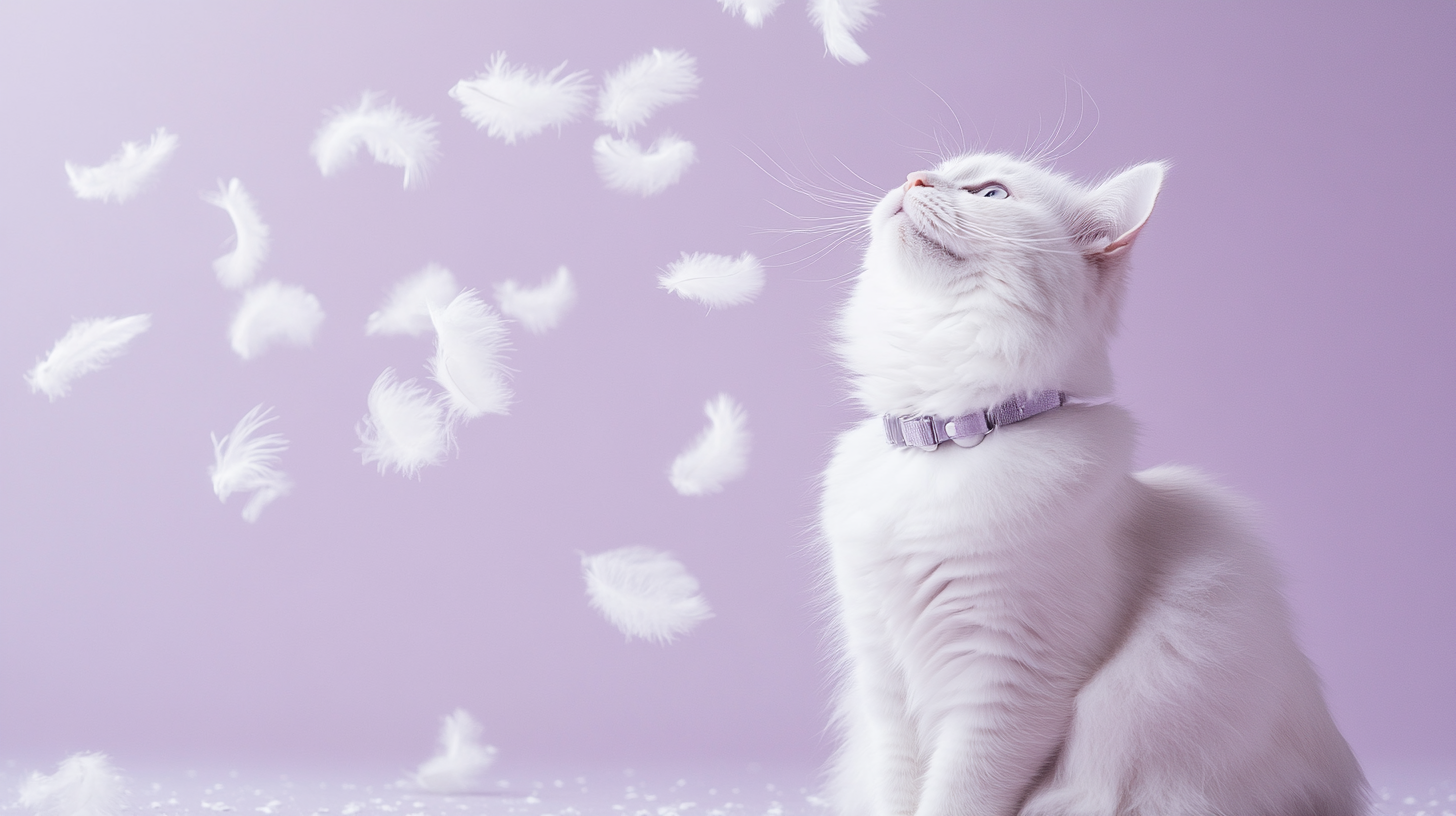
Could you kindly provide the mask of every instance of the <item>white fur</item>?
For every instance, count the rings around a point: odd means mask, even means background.
[[[64,760],[55,774],[47,776],[33,771],[20,787],[18,804],[42,816],[119,816],[126,808],[126,792],[124,780],[102,753],[77,753]]]
[[[377,462],[381,474],[391,465],[398,472],[410,477],[416,477],[422,467],[437,464],[444,456],[450,444],[450,427],[440,398],[412,380],[397,382],[394,369],[385,369],[371,388],[368,398],[369,412],[355,429],[362,444],[356,451],[362,454],[363,463]]]
[[[245,360],[253,359],[278,342],[298,346],[311,345],[325,316],[317,298],[299,286],[283,284],[275,280],[264,283],[247,291],[230,325],[230,341],[233,350]]]
[[[40,361],[24,376],[33,393],[44,392],[52,401],[68,393],[73,380],[87,373],[101,369],[110,361],[125,351],[130,341],[151,327],[150,315],[143,314],[120,318],[102,318],[76,321],[62,338],[58,340],[44,360]]]
[[[459,81],[448,93],[462,105],[462,114],[493,137],[502,139],[508,144],[514,144],[517,139],[532,136],[549,126],[560,126],[577,118],[588,103],[590,88],[585,70],[561,75],[565,62],[546,73],[534,73],[525,67],[509,65],[504,52],[496,52],[485,72],[472,79]]]
[[[662,107],[691,98],[700,82],[696,72],[696,60],[684,51],[654,49],[649,53],[641,55],[607,76],[599,97],[596,119],[617,129],[619,133],[626,135]]]
[[[767,17],[771,16],[783,0],[719,0],[725,11],[736,14],[741,14],[748,25],[755,28],[760,28]]]
[[[204,200],[225,210],[233,222],[235,233],[235,247],[232,251],[216,259],[213,265],[220,283],[230,289],[237,289],[251,284],[257,270],[266,258],[269,250],[269,229],[258,214],[255,202],[242,186],[239,179],[233,178],[219,191],[204,194]]]
[[[104,164],[93,167],[64,163],[71,188],[80,199],[124,202],[135,196],[146,187],[172,155],[178,144],[177,136],[160,127],[146,146],[131,141],[124,143],[119,152]]]
[[[748,303],[754,300],[761,291],[765,283],[764,271],[758,259],[746,251],[736,259],[730,256],[703,253],[683,254],[679,260],[670,264],[666,272],[659,277],[659,286],[685,299],[697,301],[711,307],[725,307]]]
[[[377,104],[379,93],[365,92],[358,107],[353,109],[337,108],[320,128],[310,148],[323,176],[331,176],[350,164],[360,146],[364,146],[377,162],[405,169],[403,187],[410,188],[423,182],[427,170],[438,154],[438,141],[434,133],[439,124],[432,118],[415,118],[392,103],[384,105]]]
[[[685,451],[674,460],[669,471],[669,480],[680,495],[699,496],[721,492],[727,483],[741,478],[747,469],[750,440],[747,424],[747,415],[743,408],[727,394],[721,394],[705,403],[704,409],[710,423]]]
[[[577,295],[575,284],[567,267],[560,266],[554,276],[533,288],[526,288],[510,279],[496,286],[496,298],[504,315],[518,320],[533,334],[542,334],[557,326],[575,303]]]
[[[590,605],[630,639],[634,637],[666,644],[713,615],[705,599],[699,593],[699,584],[681,563],[668,554],[637,546],[629,546],[590,556],[583,556],[582,561]]]
[[[429,264],[420,271],[401,280],[393,287],[380,309],[370,314],[366,323],[366,335],[400,335],[419,336],[433,329],[429,309],[447,305],[460,290],[450,270],[436,264]]]
[[[853,34],[864,27],[875,12],[879,0],[810,0],[810,17],[821,30],[827,51],[839,61],[859,66],[869,59],[868,55],[855,40]]]
[[[260,404],[249,411],[236,425],[232,432],[219,439],[212,434],[215,462],[209,469],[214,491],[220,501],[225,502],[234,492],[253,493],[242,512],[243,518],[250,522],[256,521],[265,506],[291,490],[291,480],[277,468],[280,453],[288,448],[287,439],[276,433],[254,436],[261,428],[278,419]]]
[[[481,786],[481,776],[494,762],[497,752],[496,747],[480,743],[481,726],[465,709],[458,709],[443,720],[439,738],[439,748],[435,756],[421,765],[411,779],[418,788],[435,793],[446,794],[478,792]]]
[[[432,378],[445,389],[446,401],[451,418],[471,419],[489,413],[506,414],[513,395],[507,383],[503,355],[510,349],[505,326],[498,313],[480,299],[474,290],[465,290],[444,307],[431,306],[430,312],[436,334],[436,352],[429,365]]]
[[[942,816],[1020,814],[1024,816],[1341,815],[1364,813],[1364,776],[1325,708],[1316,676],[1294,641],[1276,570],[1240,501],[1192,471],[1168,467],[1131,475],[1135,424],[1121,407],[1072,404],[994,431],[978,447],[924,451],[887,445],[877,416],[842,434],[825,476],[821,512],[843,661],[837,717],[842,737],[829,788],[840,814]],[[1149,216],[1164,174],[1163,164],[1144,164],[1093,187],[1002,155],[973,155],[953,159],[889,192],[870,216],[872,238],[861,274],[840,318],[839,347],[858,400],[871,413],[956,415],[993,406],[1014,395],[1055,388],[1077,397],[1104,397],[1112,387],[1106,347],[1117,317],[1131,243]],[[983,198],[992,181],[1010,191],[1007,198]]]
[[[609,189],[649,196],[660,192],[679,181],[688,166],[696,161],[696,152],[693,144],[672,134],[662,135],[646,152],[632,139],[614,137],[604,134],[596,139],[593,147],[595,164],[599,175]]]

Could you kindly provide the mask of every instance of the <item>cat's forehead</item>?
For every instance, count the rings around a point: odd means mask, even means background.
[[[1056,174],[1041,167],[1003,153],[976,153],[963,155],[945,160],[934,169],[936,173],[960,183],[997,181],[1003,183],[1015,180],[1049,182],[1056,178]]]

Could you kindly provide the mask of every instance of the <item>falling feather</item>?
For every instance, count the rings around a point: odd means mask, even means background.
[[[359,147],[363,144],[378,163],[404,168],[404,187],[409,188],[422,182],[428,166],[438,156],[438,140],[433,133],[439,124],[432,118],[413,118],[393,103],[380,105],[377,92],[365,92],[359,106],[353,110],[338,108],[319,130],[310,150],[324,176],[333,175],[351,163]]]
[[[651,53],[641,55],[607,76],[599,95],[596,119],[615,128],[624,135],[645,121],[660,108],[692,97],[700,82],[695,70],[695,59],[683,51],[654,49]]]
[[[206,201],[225,210],[231,218],[235,231],[235,247],[232,251],[216,259],[213,266],[220,283],[230,289],[239,289],[252,283],[256,272],[266,258],[269,250],[269,229],[258,214],[254,200],[242,186],[239,179],[233,178],[217,192],[211,192],[204,195]]]
[[[659,277],[659,286],[684,298],[697,301],[711,307],[724,307],[744,304],[753,301],[764,287],[765,279],[762,265],[754,255],[745,252],[736,259],[730,256],[703,253],[683,254],[679,260],[669,264],[667,271]]]
[[[450,431],[440,399],[412,380],[397,382],[394,369],[386,369],[375,381],[368,397],[368,413],[356,428],[362,446],[355,450],[362,454],[364,465],[376,461],[382,474],[391,466],[398,472],[408,477],[416,477],[422,467],[437,464],[444,456],[450,443]]]
[[[634,637],[666,644],[713,615],[706,601],[699,593],[699,584],[683,565],[669,554],[638,546],[629,546],[581,558],[590,605],[630,639]]]
[[[782,0],[719,0],[726,12],[742,15],[746,23],[752,27],[757,28],[762,27],[765,19],[773,13],[782,2]]]
[[[254,523],[265,506],[290,491],[291,482],[285,474],[277,469],[280,453],[288,448],[287,440],[278,433],[254,436],[262,427],[278,419],[260,404],[252,409],[237,423],[232,432],[219,439],[212,434],[215,462],[209,469],[214,491],[220,501],[226,502],[233,493],[252,493],[242,512],[244,520]]]
[[[110,361],[125,351],[127,345],[133,338],[149,329],[151,324],[150,315],[143,314],[120,318],[110,317],[77,321],[53,347],[44,360],[40,361],[24,376],[33,393],[43,392],[53,401],[69,392],[72,381],[81,375],[101,369]]]
[[[669,480],[680,495],[699,496],[721,492],[725,484],[741,477],[747,469],[750,436],[747,430],[747,414],[728,394],[721,394],[706,403],[705,411],[710,423],[686,450],[675,459],[670,468]]]
[[[245,360],[253,359],[275,344],[282,343],[298,346],[311,345],[324,318],[318,299],[299,286],[270,281],[247,291],[230,327],[230,338],[232,349]]]
[[[509,346],[505,326],[499,314],[479,298],[474,290],[466,290],[455,297],[446,307],[431,307],[430,313],[436,334],[436,352],[429,365],[432,378],[445,389],[447,407],[451,417],[476,418],[487,413],[506,414],[513,394],[507,384],[503,357]]]
[[[685,171],[695,160],[695,149],[692,143],[671,134],[666,134],[657,140],[646,153],[634,140],[606,135],[599,136],[594,143],[594,159],[599,175],[608,188],[648,196],[655,194],[678,182]]]
[[[482,745],[480,741],[481,726],[465,709],[457,709],[452,714],[444,718],[439,736],[439,747],[435,756],[421,765],[413,775],[413,782],[418,788],[435,793],[448,794],[473,792],[481,786],[481,775],[493,762],[498,752],[494,746]]]
[[[822,31],[828,53],[840,61],[854,65],[862,64],[870,58],[858,44],[852,35],[864,27],[875,12],[878,0],[810,0],[810,15],[813,21]]]
[[[459,288],[451,272],[442,266],[430,264],[418,272],[398,282],[393,288],[379,310],[370,314],[366,323],[366,335],[399,335],[420,336],[433,328],[430,316],[430,307],[442,307],[450,303]]]
[[[504,52],[496,52],[486,71],[473,79],[459,81],[448,93],[462,105],[462,114],[493,137],[502,139],[508,144],[514,144],[517,139],[533,136],[549,126],[559,126],[576,119],[587,105],[590,88],[585,70],[562,75],[565,62],[548,72],[535,73],[524,67],[509,65]]]
[[[55,774],[48,776],[33,771],[20,787],[18,804],[34,811],[41,816],[119,816],[125,809],[125,782],[104,754],[96,753],[77,753],[64,760]]]
[[[91,167],[65,162],[65,168],[71,188],[80,199],[125,202],[142,191],[171,156],[178,144],[178,137],[159,127],[146,146],[133,142],[126,142],[112,158],[100,166]]]
[[[542,334],[557,326],[575,303],[577,294],[574,282],[567,267],[561,265],[554,276],[534,288],[523,287],[511,279],[496,286],[496,298],[504,315],[518,320],[533,334]]]

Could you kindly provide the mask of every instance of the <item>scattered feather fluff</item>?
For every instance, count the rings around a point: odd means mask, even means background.
[[[705,599],[699,593],[699,584],[681,563],[668,554],[637,546],[631,546],[583,557],[583,569],[590,605],[627,636],[669,644],[676,636],[684,634],[712,615]]]
[[[877,6],[877,0],[811,0],[810,13],[812,20],[822,31],[828,52],[838,60],[855,65],[863,64],[870,58],[855,40],[853,34],[864,27]]]
[[[384,304],[367,318],[366,331],[367,335],[402,335],[419,336],[433,328],[430,313],[431,307],[442,307],[449,304],[459,289],[451,272],[442,266],[431,264],[418,272],[400,281],[393,287]]]
[[[655,49],[650,53],[641,55],[608,76],[599,95],[596,119],[615,128],[624,135],[645,121],[660,108],[692,97],[700,82],[695,70],[695,59],[682,50],[666,51]]]
[[[655,142],[646,153],[634,140],[603,135],[597,138],[594,144],[594,159],[599,174],[608,188],[648,196],[655,194],[678,182],[686,169],[696,158],[693,144],[672,134],[666,134]]]
[[[96,753],[78,753],[63,760],[55,774],[47,776],[34,771],[21,785],[18,804],[35,811],[42,816],[120,816],[125,806],[125,782],[104,754]]]
[[[683,254],[679,260],[670,264],[666,272],[659,276],[659,286],[684,298],[697,301],[711,307],[726,307],[752,302],[763,288],[765,281],[762,265],[755,256],[746,252],[736,259],[729,256],[704,253]]]
[[[339,108],[321,127],[310,149],[324,177],[335,174],[351,162],[362,143],[378,163],[404,168],[404,187],[409,188],[422,182],[428,166],[438,154],[438,141],[433,132],[439,125],[431,118],[413,118],[394,104],[377,105],[379,94],[366,91],[358,108],[350,110]]]
[[[54,346],[44,360],[39,361],[25,376],[32,392],[44,392],[52,401],[68,393],[72,380],[87,373],[101,369],[110,361],[125,351],[127,344],[138,335],[146,331],[151,325],[150,315],[144,314],[120,318],[110,317],[77,321]]]
[[[363,455],[363,463],[377,462],[381,474],[391,465],[398,472],[410,477],[416,477],[423,466],[436,464],[443,458],[449,445],[450,431],[440,399],[412,380],[397,382],[394,369],[386,369],[375,381],[368,398],[369,412],[356,429],[362,445],[355,450]]]
[[[782,0],[719,0],[726,12],[741,14],[748,25],[755,28],[762,27],[765,19],[773,13],[782,2]]]
[[[480,743],[481,725],[464,709],[458,709],[444,719],[439,737],[439,748],[436,755],[421,765],[412,777],[415,785],[424,790],[443,794],[464,793],[479,789],[481,774],[494,762],[497,752],[496,747]]]
[[[226,210],[232,221],[236,232],[234,251],[215,259],[213,266],[219,281],[224,286],[231,289],[241,288],[252,283],[255,273],[267,256],[269,248],[269,229],[258,214],[255,203],[237,178],[232,178],[220,191],[204,194],[205,201]]]
[[[567,267],[561,265],[554,276],[536,288],[524,288],[511,279],[496,286],[496,298],[504,315],[517,319],[532,333],[541,334],[557,326],[576,301],[576,287]]]
[[[489,136],[502,139],[508,144],[514,144],[518,138],[531,137],[551,125],[559,126],[574,120],[587,105],[590,88],[585,70],[560,76],[565,63],[546,73],[534,73],[523,67],[507,64],[505,52],[496,52],[485,72],[470,80],[460,80],[448,93],[462,105],[462,115],[487,131]]]
[[[72,189],[80,199],[125,202],[138,194],[168,160],[178,145],[178,137],[160,127],[146,146],[131,141],[124,143],[119,152],[104,164],[93,168],[65,162],[65,169]]]
[[[669,476],[671,484],[682,495],[698,496],[721,492],[725,484],[741,477],[747,469],[750,437],[746,427],[747,417],[745,411],[726,394],[720,394],[705,405],[705,411],[709,419],[709,426],[697,437],[689,448],[678,456],[672,464]]]
[[[237,423],[232,432],[219,439],[212,434],[215,462],[209,469],[214,491],[220,501],[226,502],[233,493],[253,493],[242,512],[243,518],[250,522],[256,521],[265,506],[288,492],[292,483],[285,474],[277,469],[280,453],[288,448],[287,440],[278,433],[253,436],[265,425],[278,419],[260,404],[252,409]]]
[[[480,299],[473,289],[458,294],[446,307],[431,307],[430,312],[437,338],[436,352],[429,365],[432,378],[445,389],[447,406],[451,417],[475,418],[487,413],[506,414],[513,394],[506,382],[503,356],[509,347],[504,323],[498,313]]]
[[[318,299],[299,286],[283,284],[277,281],[270,281],[248,290],[231,324],[230,337],[232,349],[245,360],[254,358],[276,343],[283,342],[298,346],[311,345],[324,318]]]

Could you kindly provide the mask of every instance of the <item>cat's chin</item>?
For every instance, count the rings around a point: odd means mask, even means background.
[[[946,246],[930,234],[918,227],[912,217],[902,211],[891,217],[891,224],[909,261],[920,264],[933,263],[950,266],[959,266],[965,264],[968,259]]]

